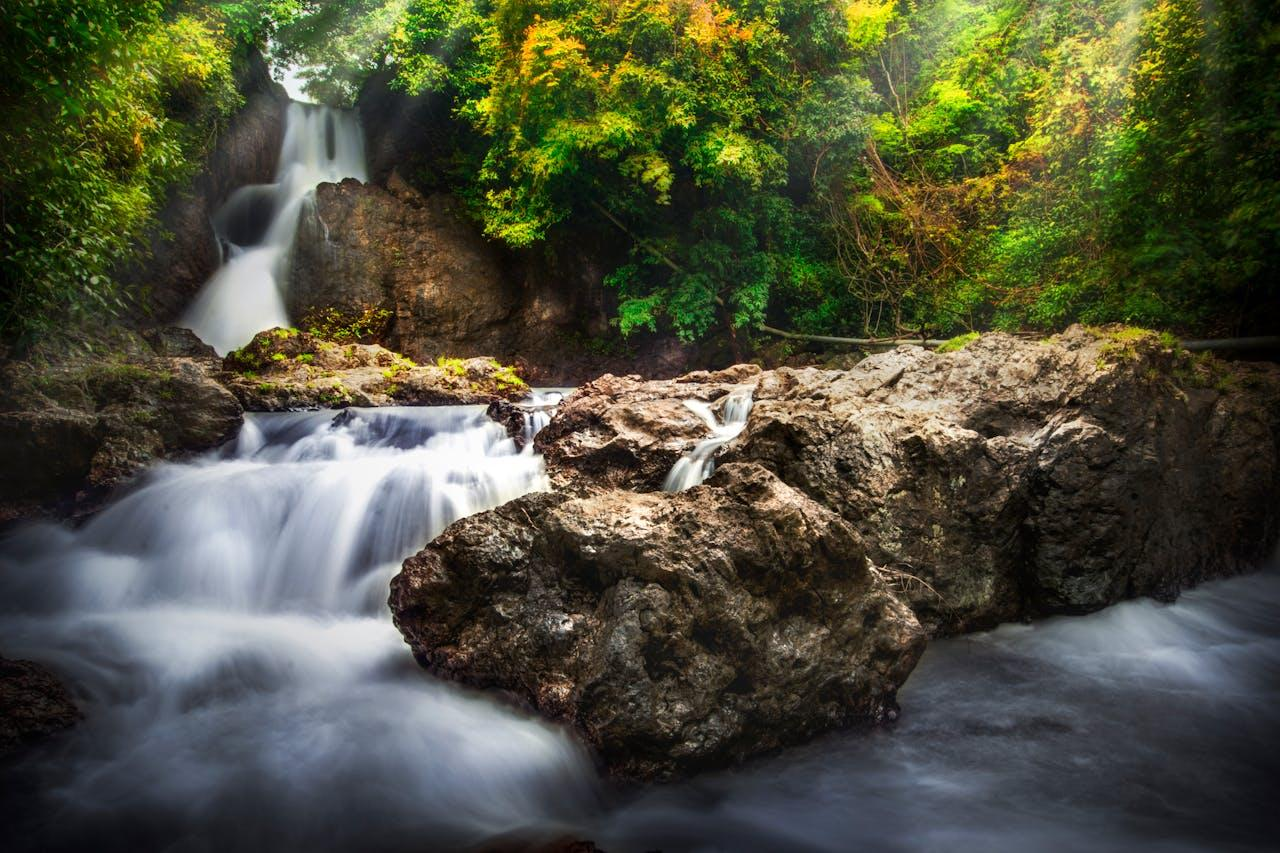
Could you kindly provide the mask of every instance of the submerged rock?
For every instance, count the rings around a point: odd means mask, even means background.
[[[23,660],[12,660],[0,657],[0,757],[49,737],[73,725],[81,719],[82,715],[59,679],[39,664]]]
[[[50,511],[61,514],[92,510],[116,487],[157,459],[205,450],[235,435],[242,421],[242,407],[218,380],[221,365],[208,349],[186,329],[149,331],[145,337],[119,329],[95,344],[95,350],[39,351],[26,360],[6,362],[0,370],[0,517],[9,518]]]
[[[224,381],[249,411],[270,411],[347,406],[485,404],[497,399],[518,399],[526,395],[529,388],[512,369],[490,358],[441,359],[435,364],[422,366],[377,344],[337,343],[294,329],[277,328],[258,333],[250,343],[226,356]]]
[[[895,717],[895,694],[923,651],[925,634],[912,614],[869,569],[859,537],[843,519],[789,487],[758,465],[726,465],[706,485],[676,494],[608,490],[577,499],[561,494],[535,494],[457,523],[413,559],[393,581],[391,601],[396,623],[423,665],[445,677],[511,691],[544,714],[574,724],[613,771],[631,777],[663,778],[726,764],[842,726]]]

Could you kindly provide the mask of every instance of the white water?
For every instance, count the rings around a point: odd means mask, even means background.
[[[26,769],[36,803],[10,806],[25,819],[32,849],[120,846],[216,849],[382,848],[425,838],[458,845],[518,827],[538,826],[594,797],[592,764],[567,735],[427,676],[414,664],[386,611],[387,586],[399,563],[457,518],[547,486],[541,457],[521,453],[479,407],[358,411],[251,416],[235,446],[191,464],[158,466],[140,487],[75,532],[46,524],[22,530],[0,550],[0,647],[6,655],[43,660],[69,679],[88,717],[49,761]]]
[[[535,389],[527,402],[528,407],[523,416],[523,452],[530,454],[534,453],[533,441],[539,431],[549,423],[558,410],[558,406],[567,392],[573,389]]]
[[[275,183],[268,185],[244,187],[234,192],[213,219],[225,256],[224,264],[205,285],[181,321],[221,354],[244,345],[258,332],[271,327],[290,325],[285,299],[289,258],[302,208],[310,202],[315,187],[321,182],[337,182],[349,177],[367,181],[362,130],[353,111],[293,102],[289,106]]]
[[[752,406],[752,392],[750,388],[738,388],[711,405],[695,400],[686,400],[684,405],[704,420],[712,435],[699,443],[689,453],[677,460],[664,482],[663,490],[670,492],[681,491],[703,483],[715,470],[715,455],[719,449],[739,435],[745,428]],[[719,418],[716,414],[715,408],[719,408]]]
[[[7,850],[455,850],[565,835],[594,840],[607,851],[800,851],[1273,850],[1280,824],[1274,804],[1280,771],[1280,574],[1268,573],[1205,585],[1171,606],[1138,600],[1083,618],[1065,618],[932,644],[901,695],[902,718],[891,728],[831,734],[810,745],[677,785],[618,792],[600,780],[588,756],[566,733],[420,671],[391,624],[384,602],[396,565],[453,519],[546,485],[540,457],[517,452],[503,430],[472,407],[331,412],[253,416],[235,445],[190,464],[158,466],[136,490],[75,531],[47,524],[24,528],[0,543],[0,653],[45,662],[66,678],[87,716],[77,728],[0,771],[0,818]]]

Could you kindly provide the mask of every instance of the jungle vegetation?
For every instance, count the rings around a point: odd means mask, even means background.
[[[490,237],[516,248],[538,247],[602,225],[616,231],[626,252],[607,278],[619,295],[618,328],[672,331],[686,339],[775,326],[813,334],[949,336],[976,329],[1055,329],[1075,321],[1128,323],[1202,335],[1276,331],[1280,316],[1280,20],[1268,0],[554,0],[286,0],[234,3],[6,1],[2,88],[9,120],[1,132],[6,331],[37,332],[62,310],[115,303],[110,271],[131,251],[166,185],[183,179],[236,104],[233,60],[248,44],[271,50],[278,64],[305,64],[311,93],[318,99],[350,103],[373,71],[390,71],[400,90],[446,97],[458,133],[448,181]]]

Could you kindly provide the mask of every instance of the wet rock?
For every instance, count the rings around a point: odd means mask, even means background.
[[[294,318],[329,309],[352,315],[372,309],[389,312],[392,321],[377,342],[422,362],[444,357],[490,356],[519,365],[531,382],[546,385],[576,384],[606,371],[641,367],[651,374],[670,375],[684,368],[692,349],[670,339],[641,335],[623,343],[608,323],[616,308],[602,278],[618,264],[601,262],[598,256],[611,254],[609,245],[597,246],[585,235],[568,246],[526,254],[514,253],[486,239],[459,200],[445,192],[423,193],[408,184],[398,171],[386,172],[385,186],[350,180],[318,186],[313,204],[303,209],[290,268],[289,311]]]
[[[36,351],[27,360],[6,362],[0,369],[0,515],[9,518],[50,511],[59,514],[90,511],[113,490],[156,459],[206,450],[235,435],[242,421],[242,407],[218,380],[220,367],[187,332],[154,329],[147,335],[159,342],[154,350],[141,335],[114,329],[90,350]]]
[[[1137,594],[1167,598],[1195,582],[1260,565],[1272,552],[1280,525],[1275,497],[1280,491],[1280,374],[1274,366],[1201,362],[1170,349],[1148,332],[1075,328],[1048,341],[1028,341],[1000,334],[985,335],[961,351],[945,354],[909,347],[869,357],[848,371],[781,368],[752,378],[756,401],[745,431],[723,450],[722,460],[758,461],[787,483],[846,518],[862,534],[872,561],[890,577],[933,633],[953,633],[1047,613],[1089,611]],[[699,375],[680,381],[601,380],[572,396],[538,441],[554,481],[579,490],[622,483],[634,488],[656,488],[662,467],[706,433],[684,434],[671,403],[725,391]]]
[[[675,461],[708,433],[705,421],[683,404],[687,398],[714,404],[738,388],[755,388],[762,371],[753,365],[741,365],[724,371],[691,373],[674,380],[646,382],[635,376],[606,375],[584,385],[561,404],[556,415],[534,440],[538,451],[544,455],[557,487],[570,490],[604,487],[617,487],[648,491],[659,489]]]
[[[420,365],[377,344],[336,343],[299,330],[278,328],[261,332],[246,346],[227,355],[223,380],[248,411],[273,411],[350,406],[487,404],[495,400],[517,400],[528,394],[528,387],[512,369],[490,358],[443,359],[435,364]]]
[[[0,657],[0,757],[49,737],[75,724],[83,717],[63,685],[55,676],[43,667],[30,661],[12,660]]]
[[[574,724],[614,773],[636,778],[666,778],[724,765],[839,727],[891,719],[896,715],[895,694],[923,651],[925,634],[912,614],[868,567],[861,541],[850,524],[756,465],[724,465],[707,484],[675,495],[609,489],[574,499],[564,494],[534,494],[457,523],[406,563],[392,585],[391,604],[397,625],[422,664],[444,677],[511,692],[546,715]]]
[[[507,276],[499,254],[464,216],[457,201],[443,193],[424,197],[400,183],[393,185],[395,191],[349,179],[339,184],[320,184],[313,203],[302,214],[290,272],[289,307],[293,316],[303,316],[316,309],[331,308],[352,312],[375,306],[392,312],[393,322],[385,343],[412,358],[425,361],[444,355],[499,353],[506,349],[507,324],[514,316],[521,294]]]

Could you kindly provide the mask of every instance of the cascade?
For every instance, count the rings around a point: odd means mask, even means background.
[[[181,321],[221,355],[246,343],[258,332],[271,327],[290,325],[285,299],[289,258],[302,208],[312,200],[314,188],[321,182],[337,182],[347,178],[367,180],[363,136],[355,111],[293,102],[287,108],[286,125],[274,184],[252,185],[235,190],[212,219],[225,261],[203,288]]]
[[[704,482],[715,470],[714,456],[719,449],[739,435],[745,427],[752,405],[752,392],[750,388],[739,388],[731,392],[715,404],[709,405],[697,400],[686,400],[685,405],[705,421],[712,433],[710,437],[697,444],[694,449],[676,461],[664,482],[663,490],[670,492],[682,491]],[[713,406],[719,406],[720,415],[718,420]]]
[[[117,828],[156,821],[202,826],[209,849],[366,848],[372,835],[394,847],[428,828],[434,843],[448,848],[475,842],[503,826],[535,825],[591,799],[595,776],[588,758],[564,731],[528,719],[429,677],[408,656],[386,606],[389,582],[401,562],[456,519],[548,486],[541,456],[518,452],[503,428],[474,406],[251,414],[235,442],[189,463],[159,465],[131,492],[76,530],[45,524],[24,528],[0,544],[0,625],[5,655],[42,659],[68,678],[88,719],[74,729],[58,762],[38,769],[24,790],[45,792],[29,813],[58,812],[56,824],[27,829],[34,848],[102,848],[93,830],[100,819]],[[175,839],[134,840],[134,849],[162,849]],[[388,833],[387,810],[399,815]]]

